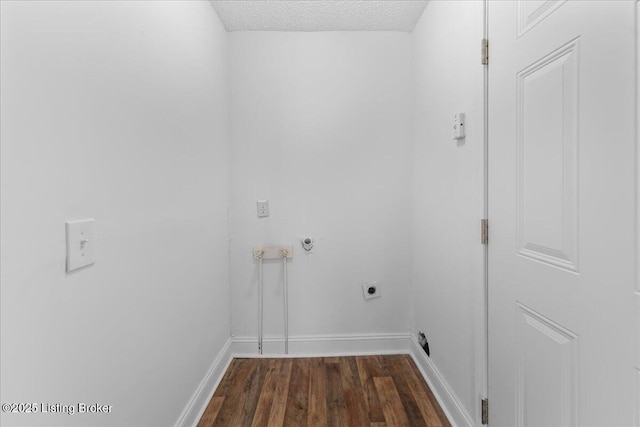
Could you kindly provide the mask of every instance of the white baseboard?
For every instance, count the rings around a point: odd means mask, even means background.
[[[409,353],[411,339],[409,333],[394,333],[392,334],[343,335],[325,336],[298,336],[289,338],[289,355],[284,355],[284,339],[280,337],[269,337],[263,339],[263,355],[258,355],[257,337],[233,337],[231,346],[233,357],[322,357],[379,354],[390,354]]]
[[[175,427],[195,427],[199,421],[224,374],[230,365],[232,358],[231,346],[233,342],[229,338],[224,346],[218,354],[208,371],[177,420]]]
[[[419,369],[449,420],[454,427],[475,427],[473,419],[463,405],[431,360],[420,346],[416,340],[411,338],[411,356]]]

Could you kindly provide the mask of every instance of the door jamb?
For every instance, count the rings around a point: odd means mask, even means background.
[[[489,164],[488,160],[489,140],[489,64],[482,64],[482,101],[483,127],[482,164],[482,192],[483,218],[489,220],[489,193]],[[484,297],[482,318],[484,347],[483,351],[484,361],[482,368],[480,369],[482,373],[481,383],[485,398],[489,398],[490,391],[489,374],[489,300],[489,277],[488,272],[489,264],[489,242],[483,246],[483,293]],[[483,39],[489,40],[488,0],[483,0],[482,5],[483,35]],[[492,240],[489,238],[488,242]]]

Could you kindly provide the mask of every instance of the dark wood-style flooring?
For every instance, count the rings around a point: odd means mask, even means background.
[[[227,371],[199,422],[198,427],[223,426],[310,426],[365,426],[369,427],[414,426],[442,427],[450,425],[431,391],[409,355],[388,355],[379,356],[315,358],[234,359]]]

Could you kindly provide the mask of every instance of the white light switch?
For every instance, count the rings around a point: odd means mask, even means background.
[[[66,270],[69,272],[95,263],[95,244],[94,219],[85,219],[87,220],[70,221],[66,222],[67,258]]]

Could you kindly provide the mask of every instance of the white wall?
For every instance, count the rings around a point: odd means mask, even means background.
[[[407,333],[410,323],[408,305],[410,281],[410,167],[411,103],[411,37],[409,33],[326,32],[312,33],[241,32],[229,34],[231,89],[232,175],[231,260],[232,335],[254,338],[257,334],[257,266],[252,259],[252,246],[264,244],[295,244],[295,256],[290,265],[290,336]],[[265,336],[283,337],[281,264],[265,264]],[[382,298],[364,302],[361,283],[378,280],[382,287]],[[304,254],[297,238],[310,234],[317,239],[313,254]],[[257,199],[270,199],[271,217],[256,218]]]
[[[1,1],[1,141],[2,270],[1,305],[1,393],[3,402],[100,403],[114,406],[109,415],[2,414],[2,425],[97,425],[162,426],[173,425],[227,339],[229,330],[227,215],[228,169],[226,34],[208,2],[45,2]],[[97,263],[72,274],[65,274],[65,220],[95,217],[97,230]]]
[[[484,366],[486,362],[483,311],[484,292],[483,277],[483,248],[480,242],[479,224],[482,217],[482,124],[480,42],[482,38],[482,2],[466,1],[431,1],[413,32],[414,41],[415,105],[413,147],[413,293],[413,330],[425,330],[430,345],[431,359],[472,419],[478,420],[480,399],[484,389]],[[467,114],[466,139],[462,144],[451,139],[453,114],[463,112]]]

